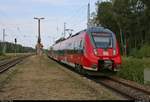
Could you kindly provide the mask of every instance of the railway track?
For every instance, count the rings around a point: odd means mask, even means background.
[[[8,60],[4,61],[1,63],[0,64],[0,73],[2,73],[10,68],[20,62],[25,58],[30,56],[34,54],[29,54],[31,55],[27,55],[15,58]]]
[[[142,102],[149,102],[150,100],[150,89],[147,89],[143,86],[137,83],[134,83],[134,84],[124,79],[116,77],[108,76],[103,76],[105,75],[99,76],[86,76],[88,75],[84,76],[88,79],[89,79],[99,84],[101,84],[105,86],[106,87],[111,88],[111,89],[132,100],[136,100]],[[80,73],[76,71],[79,75]],[[72,68],[68,68],[71,69],[73,72]],[[68,67],[67,65],[66,67]]]
[[[128,98],[132,100],[136,100],[138,102],[150,102],[150,89],[148,89],[142,85],[139,84],[135,82],[124,79],[118,77],[112,76],[106,76],[103,74],[101,75],[97,74],[95,75],[92,73],[93,74],[85,75],[82,74],[82,76],[86,77],[86,78],[95,82],[111,89],[122,95],[127,97]],[[81,75],[81,73],[76,70],[74,70],[74,68],[65,64],[59,62],[59,64],[60,64],[70,70],[76,72],[76,73]],[[54,61],[56,61],[55,59]]]
[[[118,92],[123,95],[129,97],[130,99],[144,102],[149,102],[150,100],[150,91],[145,89],[144,87],[140,85],[140,87],[125,80],[126,79],[121,80],[121,78],[106,76],[102,76],[104,77],[92,78],[90,77],[89,79],[93,80],[97,83],[101,84]]]
[[[0,59],[0,63],[4,62],[6,60],[10,59],[12,57],[5,57],[7,58],[2,58]]]

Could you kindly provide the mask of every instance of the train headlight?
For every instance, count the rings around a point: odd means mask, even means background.
[[[116,55],[116,50],[114,48],[113,53],[113,55]]]
[[[98,55],[97,49],[94,49],[94,54],[97,55]]]

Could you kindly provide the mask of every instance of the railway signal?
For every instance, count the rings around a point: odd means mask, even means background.
[[[15,37],[15,45],[17,43],[17,39]]]
[[[15,55],[16,57],[17,48],[17,44],[16,46],[17,42],[17,38],[14,39],[15,43]]]

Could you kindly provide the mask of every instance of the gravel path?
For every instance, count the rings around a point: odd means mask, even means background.
[[[31,100],[29,99],[36,100],[92,100],[111,99],[119,99],[107,91],[102,87],[101,88],[100,86],[98,90],[93,90],[93,89],[89,84],[87,85],[83,82],[86,82],[84,78],[84,81],[81,81],[81,78],[77,78],[73,77],[65,71],[64,72],[64,68],[61,69],[62,66],[59,65],[55,62],[49,59],[45,56],[32,56],[23,61],[22,63],[15,66],[11,72],[4,73],[4,74],[8,74],[7,77],[7,81],[5,78],[6,81],[2,81],[2,80],[5,75],[0,75],[0,100],[4,100],[7,99],[11,100],[17,99],[22,100]],[[93,83],[89,82],[87,82],[91,84]]]

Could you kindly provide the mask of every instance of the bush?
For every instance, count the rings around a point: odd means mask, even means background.
[[[129,56],[131,56],[136,57],[137,55],[138,50],[136,48],[132,48],[130,51]]]
[[[130,53],[130,56],[136,57],[137,58],[150,57],[150,45],[149,44],[145,44],[145,45],[138,50],[138,49],[133,48]]]
[[[144,45],[139,51],[138,50],[137,57],[141,58],[144,57],[150,57],[150,46],[148,44]]]
[[[5,43],[1,42],[0,43],[0,56],[2,53],[4,44],[6,44],[6,53],[14,53],[16,48],[16,52],[19,53],[33,52],[36,50],[30,47],[25,47],[21,45],[18,44],[16,45],[12,43],[6,42]]]
[[[4,55],[2,51],[0,51],[0,56],[3,56]]]
[[[121,70],[117,73],[118,76],[129,80],[135,81],[139,83],[144,84],[144,69],[146,68],[150,68],[150,59],[140,59],[128,57],[128,58],[123,57],[122,60],[123,58],[123,62],[121,66]]]

